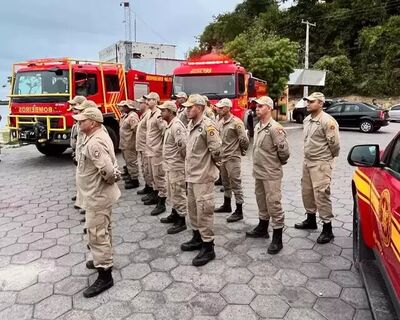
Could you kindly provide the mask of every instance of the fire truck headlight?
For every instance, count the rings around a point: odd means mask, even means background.
[[[68,135],[67,134],[63,134],[62,137],[65,141],[68,137]]]

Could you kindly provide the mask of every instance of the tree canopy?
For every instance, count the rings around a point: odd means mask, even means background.
[[[217,16],[212,23],[208,25],[199,37],[198,47],[193,49],[190,54],[199,54],[209,52],[215,48],[224,51],[240,62],[256,75],[267,80],[272,88],[272,92],[281,87],[281,83],[288,75],[293,68],[302,68],[304,64],[305,36],[305,26],[301,20],[307,20],[317,25],[310,28],[310,52],[309,56],[310,68],[318,68],[328,70],[325,91],[332,95],[339,95],[349,93],[383,96],[400,94],[400,87],[397,83],[400,75],[400,0],[298,0],[290,7],[284,10],[280,5],[283,1],[271,0],[247,0],[239,4],[234,11]]]

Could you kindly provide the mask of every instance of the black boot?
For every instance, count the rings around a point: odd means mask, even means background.
[[[94,265],[94,264],[93,260],[90,260],[86,262],[86,268],[89,269],[97,269]],[[90,248],[89,249],[90,251]]]
[[[84,222],[82,223],[86,222],[86,218],[84,216],[81,220],[80,218],[80,222]]]
[[[173,208],[170,215],[166,217],[161,218],[160,221],[162,223],[175,223],[176,221],[179,217],[179,216],[176,210]]]
[[[158,204],[159,200],[158,191],[154,190],[152,194],[151,193],[148,199],[149,200],[144,201],[144,205],[154,205]]]
[[[202,266],[206,264],[212,260],[215,259],[214,242],[215,241],[210,241],[212,242],[203,242],[203,244],[200,251],[197,256],[193,259],[192,264],[195,266]]]
[[[316,214],[313,214],[307,213],[307,218],[303,221],[299,223],[296,223],[295,226],[296,229],[317,229],[316,216]]]
[[[174,234],[178,233],[187,229],[185,217],[182,217],[178,215],[177,220],[176,218],[175,222],[167,231],[168,234]]]
[[[271,243],[268,249],[268,253],[271,254],[276,254],[283,248],[282,239],[282,234],[283,228],[279,228],[281,229],[273,229],[273,238]]]
[[[126,166],[123,166],[123,171],[121,175],[123,177],[129,176],[129,174]]]
[[[112,287],[114,283],[113,282],[112,273],[112,268],[110,268],[106,270],[102,268],[98,268],[98,277],[96,281],[82,293],[85,298],[88,298],[96,296],[106,290]]]
[[[129,178],[129,179],[125,181],[125,189],[131,189],[138,188],[139,186],[139,180],[137,179],[133,179]]]
[[[154,216],[156,216],[160,214],[165,212],[166,210],[165,201],[166,203],[166,197],[159,197],[159,200],[156,207],[151,211],[151,215]]]
[[[71,198],[72,201],[76,201],[76,196],[74,196],[72,197]]]
[[[155,190],[153,189],[151,189],[151,191],[143,196],[142,198],[141,196],[141,201],[143,202],[147,201],[153,197],[154,197]]]
[[[79,210],[79,212],[81,215],[85,215],[86,211],[84,209],[80,209],[82,210]]]
[[[202,241],[200,233],[198,230],[193,230],[193,235],[192,239],[187,242],[183,243],[181,246],[181,250],[184,251],[191,251],[198,250],[202,248]]]
[[[231,203],[231,198],[225,197],[224,198],[224,202],[222,206],[217,209],[214,210],[215,213],[228,213],[232,212]]]
[[[78,209],[77,210],[81,209],[79,206],[75,205],[74,204],[74,209]]]
[[[332,226],[331,222],[327,223],[324,223],[323,225],[323,229],[320,235],[317,239],[317,243],[321,244],[325,244],[330,242],[334,237],[332,230]]]
[[[151,193],[153,190],[149,185],[145,184],[145,187],[142,189],[137,191],[138,196],[139,195],[143,195]]]
[[[269,224],[269,220],[263,220],[259,219],[259,223],[253,230],[245,232],[247,237],[256,238],[269,238],[268,229]]]
[[[236,209],[233,214],[226,219],[228,223],[233,222],[235,222],[243,219],[243,215],[242,204],[237,203],[236,205]]]

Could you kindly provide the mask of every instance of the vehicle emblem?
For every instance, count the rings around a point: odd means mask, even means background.
[[[379,213],[378,213],[380,224],[379,230],[380,230],[382,240],[383,244],[387,247],[389,247],[391,240],[391,230],[392,224],[391,219],[392,219],[391,215],[390,194],[389,190],[385,189],[381,194],[380,200],[379,203]]]

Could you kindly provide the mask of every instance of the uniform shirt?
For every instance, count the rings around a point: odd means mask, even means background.
[[[268,124],[263,124],[260,122],[256,125],[255,129],[253,153],[253,176],[255,179],[266,180],[277,180],[282,178],[283,174],[282,169],[282,165],[286,163],[289,157],[289,147],[284,128],[272,118]]]
[[[70,138],[70,145],[73,151],[77,150],[76,149],[77,139],[79,131],[80,131],[79,127],[79,123],[77,122],[75,122],[72,127],[71,129]]]
[[[141,152],[145,151],[146,147],[146,142],[147,122],[147,118],[150,113],[151,113],[149,109],[148,108],[140,117],[136,133],[136,150]]]
[[[136,134],[139,121],[139,117],[135,111],[132,111],[127,114],[123,115],[120,120],[120,141],[119,146],[121,150],[136,150]]]
[[[186,181],[192,183],[206,183],[216,181],[219,176],[219,171],[216,165],[220,160],[220,153],[222,142],[218,131],[214,122],[207,117],[203,116],[198,123],[194,124],[190,120],[188,127],[188,138],[186,150],[186,160],[185,165],[186,177]]]
[[[241,155],[245,155],[249,145],[249,140],[245,131],[244,124],[242,120],[232,114],[229,119],[225,121],[224,118],[221,118],[218,123],[222,141],[221,161],[224,162],[232,158],[240,158]]]
[[[157,108],[147,116],[146,133],[146,145],[145,152],[146,156],[151,157],[162,157],[162,146],[163,134],[166,126],[166,122],[162,119],[161,114],[161,110]]]
[[[304,119],[304,154],[305,160],[312,161],[331,161],[339,155],[340,148],[339,127],[335,119],[328,114],[322,111],[315,119],[311,118],[311,114]]]
[[[173,171],[184,170],[185,168],[186,142],[187,144],[187,130],[183,123],[175,116],[167,126],[164,134],[163,147],[163,167],[165,171]]]
[[[79,158],[77,169],[77,183],[81,192],[82,197],[83,209],[95,211],[110,207],[117,201],[121,194],[116,182],[119,178],[118,166],[114,151],[114,147],[111,139],[107,133],[102,129],[98,129],[93,133],[86,137],[82,145],[81,154]]]

